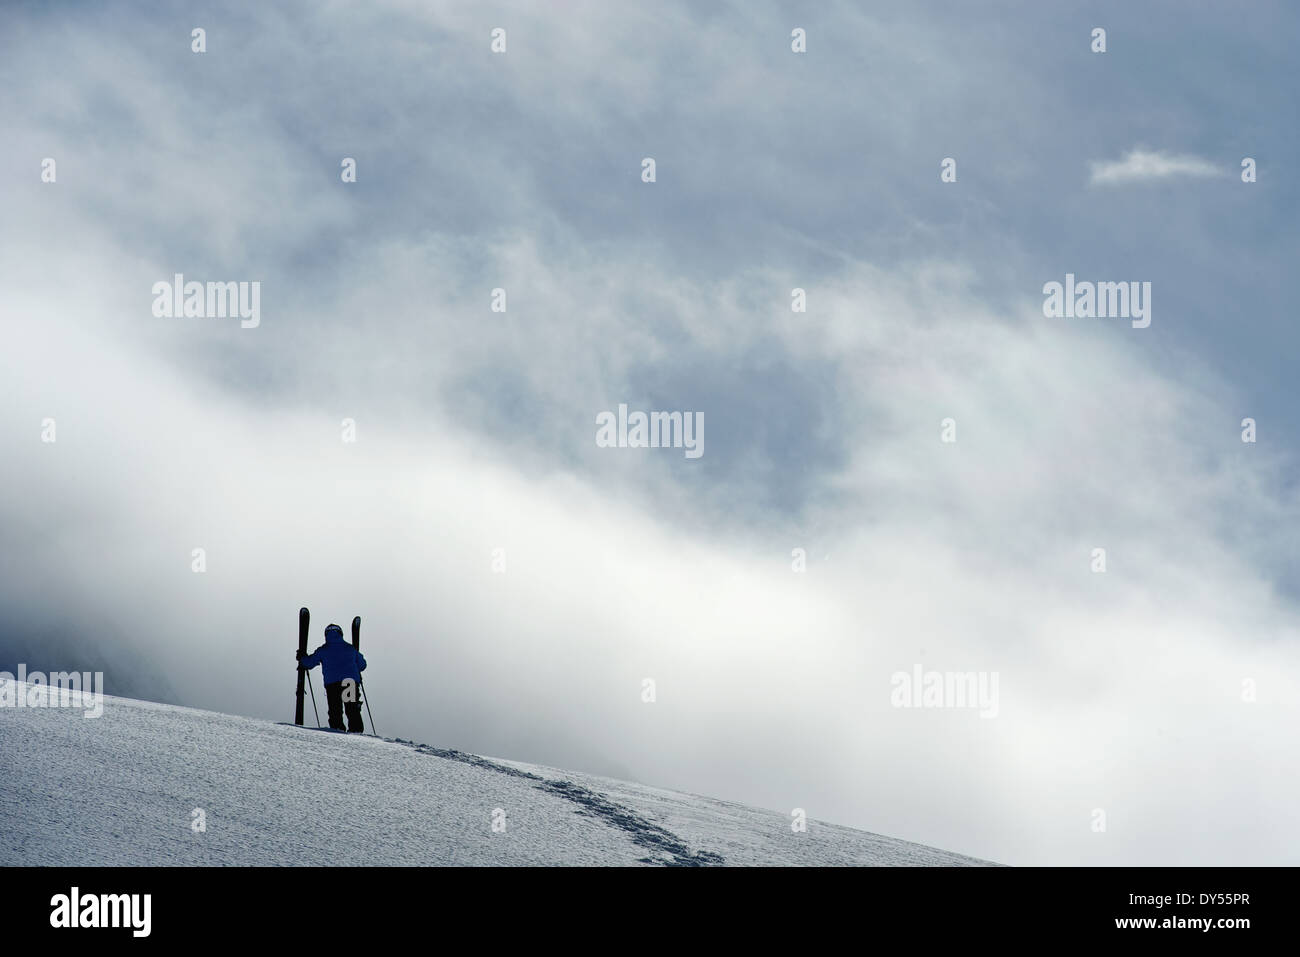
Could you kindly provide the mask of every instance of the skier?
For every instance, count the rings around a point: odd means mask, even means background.
[[[321,664],[327,697],[329,725],[331,729],[344,730],[343,714],[346,709],[347,731],[357,733],[364,731],[358,690],[361,678],[360,672],[366,669],[365,657],[344,639],[343,631],[338,624],[330,624],[325,630],[326,643],[305,657],[298,651],[299,668],[309,670]]]

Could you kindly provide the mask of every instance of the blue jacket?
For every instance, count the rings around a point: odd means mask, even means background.
[[[324,684],[332,684],[350,678],[359,683],[361,678],[360,672],[366,669],[365,657],[351,645],[342,635],[337,635],[327,635],[325,644],[317,648],[312,654],[301,659],[301,667],[309,670],[318,664],[322,666]]]

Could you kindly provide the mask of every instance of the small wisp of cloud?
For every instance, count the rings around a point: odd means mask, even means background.
[[[1221,171],[1211,163],[1199,157],[1187,155],[1175,155],[1157,151],[1133,149],[1118,161],[1092,162],[1090,183],[1107,185],[1164,180],[1173,177],[1206,177],[1219,175]]]

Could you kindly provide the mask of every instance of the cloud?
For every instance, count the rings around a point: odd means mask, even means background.
[[[1091,184],[1110,184],[1158,180],[1181,176],[1206,177],[1218,175],[1221,171],[1210,162],[1199,157],[1187,155],[1180,156],[1157,151],[1134,149],[1127,153],[1122,160],[1105,162],[1095,161],[1091,164]]]
[[[1004,226],[1000,209],[1058,211],[1059,182],[1023,203],[1023,181],[998,164],[1018,141],[961,100],[1016,102],[1004,115],[1040,129],[1051,119],[1006,64],[990,82],[985,52],[925,23],[885,32],[839,16],[822,31],[826,55],[792,56],[783,20],[753,21],[733,44],[677,13],[645,20],[596,3],[558,20],[533,8],[510,19],[511,53],[492,58],[481,16],[411,4],[399,28],[374,29],[338,7],[306,7],[294,21],[224,22],[205,61],[166,25],[86,28],[1,48],[14,78],[43,77],[45,97],[24,98],[0,170],[0,197],[15,228],[0,238],[6,497],[0,503],[0,608],[60,605],[134,635],[188,704],[284,719],[297,605],[309,604],[318,622],[365,616],[380,729],[449,746],[626,776],[885,832],[1011,863],[1272,863],[1297,840],[1295,611],[1269,585],[1288,553],[1297,511],[1278,444],[1242,445],[1235,422],[1261,408],[1177,353],[1185,323],[1142,339],[1111,326],[1048,322],[1010,293],[1065,271],[1024,268],[1025,249],[1063,257],[1058,224]],[[595,447],[595,414],[619,403],[705,412],[709,450],[700,462]],[[263,324],[256,331],[152,318],[150,286],[180,270],[197,278],[263,280]],[[999,719],[889,708],[889,675],[917,664],[1002,673]],[[1094,173],[1096,183],[1201,172],[1205,161],[1136,151]],[[936,127],[977,160],[959,189],[914,172],[947,153]],[[1113,222],[1069,235],[1080,249],[1112,248]],[[867,63],[899,93],[860,105]],[[38,184],[29,157],[60,156],[58,186]],[[1194,289],[1208,314],[1225,305],[1211,269]],[[659,157],[661,182],[644,188],[636,175],[641,155]],[[356,188],[338,182],[341,155],[361,162]],[[1105,838],[1087,828],[1095,806],[1115,823]],[[488,290],[509,289],[509,313],[490,313]],[[957,418],[959,443],[939,443],[939,420]],[[809,313],[790,313],[792,287],[809,289]],[[38,441],[43,417],[58,418],[58,444]],[[342,417],[358,419],[358,443],[340,443]],[[1109,549],[1106,575],[1087,568],[1095,546]],[[63,115],[96,89],[104,107]],[[639,699],[645,676],[659,683],[653,708]],[[190,549],[202,546],[209,571],[191,573]],[[807,572],[790,570],[794,547],[807,549]],[[1258,703],[1241,701],[1244,679],[1259,683]],[[66,67],[51,74],[39,62],[62,51]],[[507,572],[492,572],[492,549],[505,548]],[[1129,135],[1096,150],[1118,156]]]
[[[111,249],[72,243],[59,264],[30,255],[15,263],[14,337],[0,370],[24,402],[0,416],[21,462],[0,512],[6,527],[37,520],[12,587],[99,608],[105,620],[147,631],[153,656],[193,705],[283,719],[296,606],[307,603],[323,622],[365,615],[380,729],[491,754],[594,769],[775,808],[811,807],[815,816],[1010,862],[1263,862],[1291,820],[1283,802],[1253,804],[1252,749],[1282,751],[1300,699],[1290,611],[1259,578],[1281,533],[1232,546],[1218,526],[1294,528],[1294,508],[1253,483],[1267,460],[1202,429],[1231,399],[1221,382],[1156,375],[1123,336],[1093,337],[1034,314],[1000,317],[979,304],[962,269],[849,266],[820,282],[818,315],[801,323],[755,314],[724,285],[680,283],[681,309],[713,320],[644,328],[645,341],[701,356],[724,329],[734,355],[773,340],[792,369],[827,376],[845,460],[804,462],[796,450],[775,468],[815,470],[806,508],[735,519],[717,499],[749,481],[741,467],[693,484],[680,456],[661,461],[594,447],[594,412],[625,376],[631,357],[615,349],[607,375],[535,349],[537,405],[521,407],[512,437],[464,421],[457,402],[405,411],[381,387],[407,392],[419,370],[442,376],[423,348],[402,362],[373,325],[358,335],[342,302],[315,335],[306,363],[351,347],[376,407],[359,411],[359,443],[340,445],[337,417],[355,410],[312,401],[299,408],[198,384],[118,334],[135,286]],[[890,708],[889,675],[914,666],[1001,673],[1000,717]],[[371,310],[393,322],[424,259],[378,252]],[[632,255],[607,251],[602,267],[611,291],[673,287],[673,275]],[[576,256],[541,267],[529,246],[501,254],[523,274],[548,272],[556,290],[593,285]],[[1260,827],[1182,841],[1206,806],[1250,807]],[[1161,822],[1100,844],[1085,823],[1096,806],[1119,818]],[[589,326],[593,316],[560,308],[551,321],[555,337]],[[493,336],[502,381],[519,379],[527,366]],[[33,426],[47,409],[60,418],[60,443],[42,447]],[[1295,761],[1275,764],[1276,794],[1295,794]],[[182,325],[151,320],[143,293],[133,321],[184,336]],[[738,415],[715,426],[748,433],[771,423]],[[939,420],[956,416],[960,442],[939,443]],[[1110,550],[1108,574],[1088,570],[1091,547]],[[190,548],[207,548],[209,572],[190,572]],[[70,264],[84,281],[60,288],[53,275]],[[1239,699],[1245,678],[1265,689],[1256,704]],[[793,547],[808,550],[808,572],[791,572]],[[638,698],[644,677],[659,686],[653,707]],[[504,547],[508,571],[494,574],[489,556]],[[540,455],[569,447],[568,468]],[[804,405],[792,406],[795,424],[811,424]],[[1209,772],[1205,755],[1238,775]]]

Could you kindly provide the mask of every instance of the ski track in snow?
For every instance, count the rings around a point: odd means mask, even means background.
[[[721,855],[708,851],[693,851],[674,834],[642,817],[630,808],[619,805],[596,792],[567,780],[552,780],[535,773],[495,762],[480,756],[452,750],[440,749],[397,738],[393,742],[414,748],[418,752],[459,761],[540,782],[537,786],[577,804],[580,814],[590,814],[607,823],[628,833],[634,842],[664,856],[641,858],[641,863],[674,866],[711,866],[725,864],[725,859]]]
[[[610,865],[707,866],[724,865],[979,865],[987,862],[909,842],[810,820],[807,832],[795,835],[781,813],[668,790],[395,739],[327,733],[261,720],[105,696],[103,716],[88,720],[76,708],[0,708],[0,865]],[[203,809],[207,828],[198,834],[190,828],[194,809]],[[492,831],[493,815],[505,812],[506,830]]]

